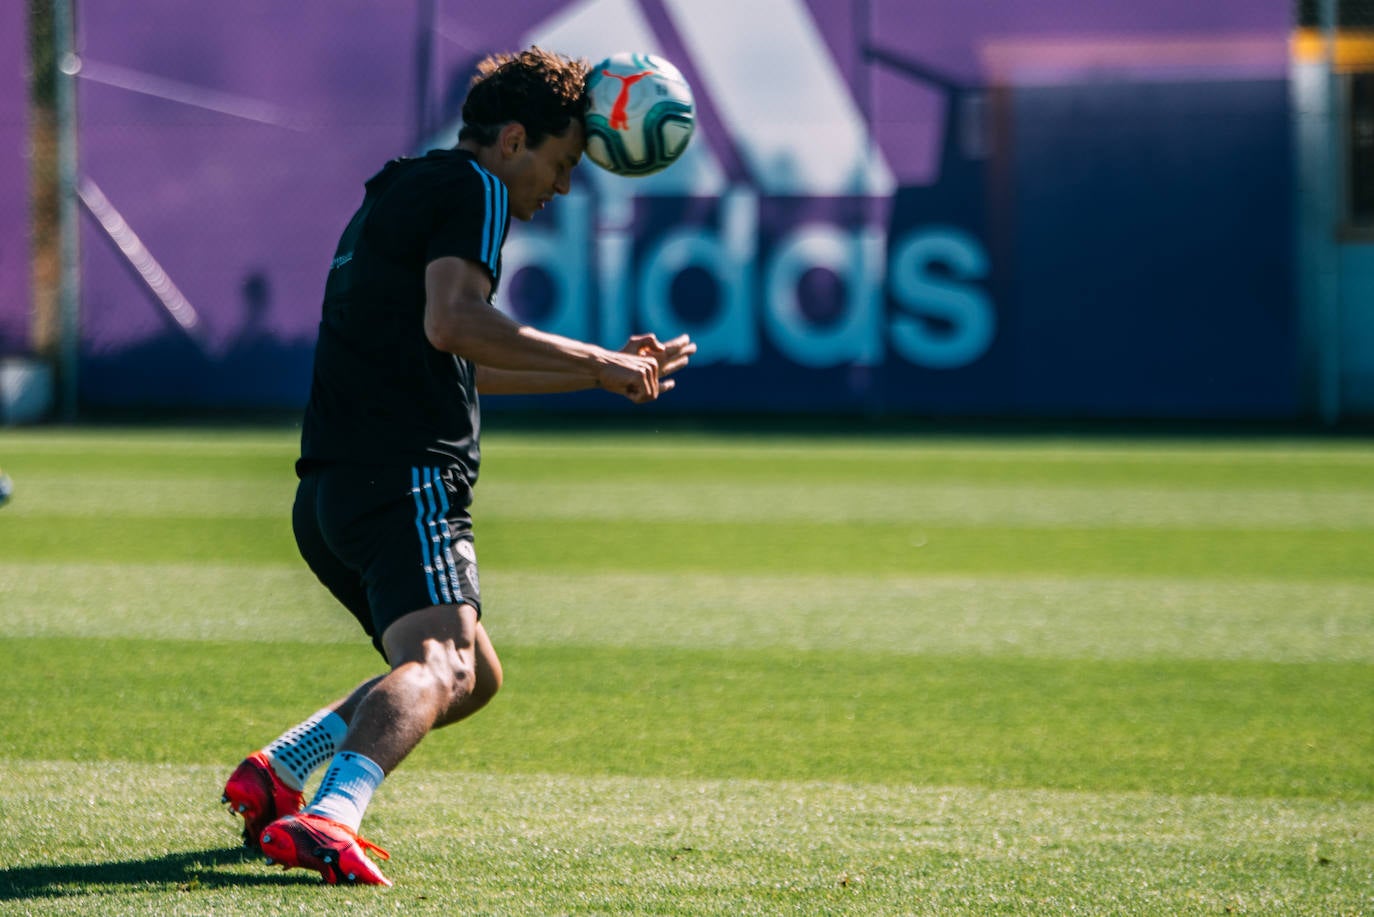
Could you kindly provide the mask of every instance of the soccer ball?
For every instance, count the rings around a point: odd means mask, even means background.
[[[13,486],[11,478],[0,468],[0,506],[4,506],[11,498],[13,491]]]
[[[677,159],[686,148],[694,130],[694,103],[690,87],[675,66],[656,55],[624,52],[609,57],[592,68],[586,81],[590,104],[585,120],[587,157],[612,173],[624,176],[643,176],[661,171]]]

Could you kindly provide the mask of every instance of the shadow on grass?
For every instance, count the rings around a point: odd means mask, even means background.
[[[319,881],[315,875],[308,871],[287,875],[275,870],[269,872],[257,854],[243,848],[222,848],[166,854],[140,859],[111,862],[61,865],[39,865],[0,869],[0,902],[46,897],[59,897],[101,892],[100,886],[167,885],[189,891],[236,886],[286,886]],[[265,870],[261,873],[246,874],[225,871],[220,867],[240,865],[254,861]]]

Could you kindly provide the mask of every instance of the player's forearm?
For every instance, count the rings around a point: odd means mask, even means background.
[[[553,394],[577,391],[595,387],[595,382],[583,374],[572,372],[546,372],[496,369],[484,366],[477,366],[477,386],[480,393],[494,395]]]
[[[600,367],[606,362],[607,352],[598,346],[542,331],[515,321],[486,303],[472,303],[448,307],[438,319],[426,314],[426,332],[431,343],[439,349],[461,356],[478,365],[500,370],[569,374],[582,377],[585,388],[594,385]]]

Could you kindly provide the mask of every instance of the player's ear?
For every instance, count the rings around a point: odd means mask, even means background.
[[[518,122],[512,121],[503,126],[498,137],[498,142],[501,153],[507,157],[519,154],[527,144],[527,138],[524,126]]]

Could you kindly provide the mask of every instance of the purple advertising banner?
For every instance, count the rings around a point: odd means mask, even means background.
[[[1288,0],[1103,0],[924,0],[517,0],[476,7],[450,0],[273,3],[257,0],[216,7],[138,0],[131,5],[82,4],[81,132],[85,183],[83,399],[92,404],[294,406],[304,402],[324,274],[338,234],[361,196],[361,183],[389,158],[455,142],[459,107],[476,62],[488,53],[535,44],[594,59],[625,49],[660,53],[680,66],[696,93],[698,128],[690,149],[671,169],[645,179],[621,179],[584,164],[569,195],[509,237],[500,307],[547,330],[617,345],[632,331],[691,332],[701,348],[691,376],[661,409],[1149,416],[1290,416],[1296,409],[1287,80]],[[566,403],[613,408],[593,393]]]
[[[28,186],[26,53],[27,7],[19,3],[0,4],[0,355],[24,354],[30,349],[30,267]]]
[[[89,206],[83,232],[83,399],[93,402],[164,403],[251,405],[300,402],[309,377],[309,342],[313,341],[322,284],[339,230],[361,198],[362,180],[413,142],[416,20],[413,5],[376,2],[278,4],[265,0],[189,7],[174,0],[141,0],[131,5],[81,4],[82,53],[80,97],[84,199],[102,204],[99,213]]]

